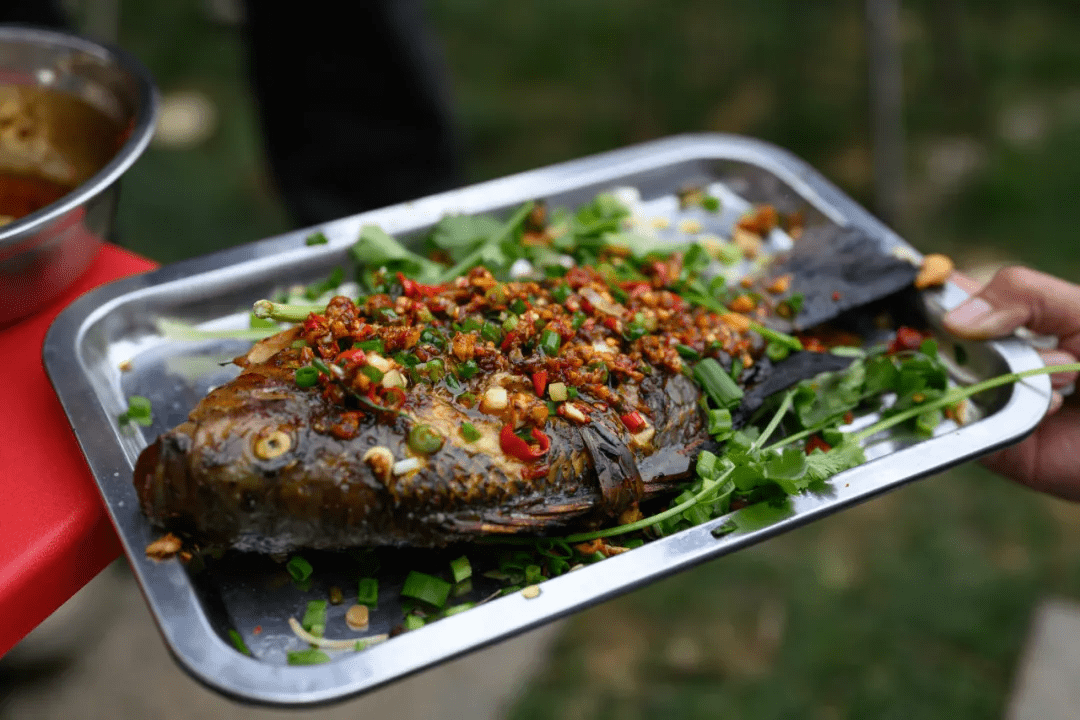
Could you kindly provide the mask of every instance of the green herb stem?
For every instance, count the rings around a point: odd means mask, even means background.
[[[565,540],[572,543],[587,542],[592,540],[625,534],[650,527],[688,510],[703,500],[720,485],[721,485],[736,468],[732,467],[719,476],[715,481],[703,480],[703,489],[689,499],[669,509],[642,519],[635,522],[588,533],[583,533],[567,536]]]
[[[281,322],[288,322],[297,323],[305,321],[311,313],[323,313],[326,309],[326,305],[296,305],[273,302],[269,300],[263,299],[254,303],[252,311],[256,318],[269,319]]]
[[[757,333],[767,340],[777,343],[795,351],[801,351],[805,348],[797,338],[767,327],[751,319],[750,324],[750,329]]]
[[[1062,365],[1048,366],[1015,373],[1004,374],[966,387],[952,389],[937,399],[911,408],[877,422],[854,435],[855,441],[862,441],[878,433],[891,428],[923,413],[942,408],[972,396],[991,389],[1016,382],[1026,378],[1040,375],[1070,372],[1080,372],[1080,363]]]
[[[765,441],[769,438],[779,425],[782,419],[792,407],[795,391],[791,390],[786,393],[778,409],[773,416],[770,422],[751,446],[750,452],[752,453],[758,450]]]

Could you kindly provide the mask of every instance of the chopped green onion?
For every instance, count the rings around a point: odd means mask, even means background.
[[[481,337],[497,345],[503,340],[503,333],[499,326],[489,322],[484,322],[481,328],[480,333]]]
[[[333,377],[332,373],[328,366],[319,358],[314,358],[312,361],[312,366],[322,373],[327,375],[329,377]]]
[[[323,313],[326,309],[326,305],[292,305],[280,303],[275,303],[265,299],[254,302],[252,310],[253,314],[258,317],[271,319],[280,322],[288,322],[299,323],[305,321],[311,313]]]
[[[461,385],[457,378],[453,374],[447,373],[444,379],[447,386],[449,388],[453,391],[460,389]]]
[[[407,440],[408,447],[414,451],[421,454],[428,455],[436,452],[443,447],[444,438],[428,424],[417,424],[410,431]]]
[[[308,235],[305,239],[305,243],[307,246],[324,245],[328,243],[328,239],[323,232],[319,231]]]
[[[571,327],[576,330],[581,328],[587,319],[586,314],[580,311],[573,313],[571,321]]]
[[[370,365],[366,365],[360,368],[360,372],[370,379],[374,383],[381,383],[385,375],[382,371],[375,367]]]
[[[381,354],[385,352],[385,348],[383,340],[378,338],[358,342],[357,347],[365,352]]]
[[[788,357],[791,351],[789,347],[781,343],[774,341],[770,341],[766,347],[766,354],[770,360],[777,362],[781,361]]]
[[[330,661],[330,657],[324,652],[315,648],[305,649],[307,650],[295,651],[291,651],[287,653],[287,663],[290,665],[313,665],[326,663]]]
[[[720,211],[721,207],[721,202],[717,197],[707,194],[702,197],[701,202],[702,208],[711,213],[716,213]]]
[[[298,339],[293,341],[289,346],[293,349],[301,349],[307,346],[307,342],[302,339]]]
[[[568,400],[573,400],[579,397],[580,393],[578,389],[572,386],[567,386],[566,391],[566,396]]]
[[[241,634],[237,630],[230,628],[228,632],[229,637],[233,644],[237,649],[241,653],[248,656],[253,656],[250,650],[247,646]]]
[[[561,345],[561,338],[557,332],[550,330],[546,330],[541,334],[540,343],[541,350],[547,355],[551,357],[557,356]]]
[[[553,299],[560,304],[565,302],[573,292],[569,286],[565,284],[560,284],[551,290],[551,294]]]
[[[462,405],[469,408],[473,407],[476,403],[476,395],[470,392],[462,393],[458,398],[458,402]]]
[[[528,309],[525,301],[521,298],[517,298],[510,304],[509,308],[512,312],[518,315],[522,315]]]
[[[451,584],[436,577],[415,571],[411,571],[406,579],[401,592],[402,597],[417,599],[435,607],[443,607],[449,595],[451,588]]]
[[[424,367],[426,373],[432,382],[439,382],[445,376],[445,365],[442,359],[436,358],[427,362]]]
[[[252,312],[249,317],[249,328],[254,329],[277,328],[277,324],[272,320],[258,317]]]
[[[722,263],[726,265],[733,265],[740,261],[743,257],[743,251],[739,246],[733,243],[726,243],[720,246],[717,259]]]
[[[357,602],[370,608],[376,608],[378,599],[378,580],[370,577],[361,577],[358,583]]]
[[[683,344],[677,344],[675,348],[677,352],[682,358],[694,361],[701,360],[701,355],[693,348]]]
[[[693,374],[695,379],[710,399],[718,406],[722,408],[731,408],[737,405],[743,396],[743,391],[713,358],[707,358],[694,365]]]
[[[481,434],[477,428],[471,423],[466,421],[461,423],[460,433],[465,440],[470,443],[475,442],[481,438]]]
[[[407,614],[404,621],[404,626],[407,631],[416,630],[422,628],[425,624],[425,620],[419,616],[414,614]]]
[[[750,329],[757,333],[767,340],[783,345],[791,350],[800,351],[804,349],[800,341],[794,337],[767,327],[755,321],[750,321]]]
[[[540,565],[530,564],[525,567],[524,572],[524,584],[529,585],[536,584],[543,581],[544,579]]]
[[[304,629],[309,631],[316,636],[321,636],[326,624],[326,616],[327,600],[314,600],[308,602],[301,624]]]
[[[143,396],[133,395],[128,397],[128,409],[118,417],[119,424],[123,425],[132,422],[145,426],[150,426],[152,423],[151,403],[149,399]]]
[[[732,362],[732,366],[730,374],[731,378],[737,383],[743,371],[744,367],[742,360],[739,358],[734,358]]]
[[[431,345],[441,350],[445,349],[446,345],[446,339],[440,332],[432,328],[425,328],[421,333],[418,341],[422,344]]]
[[[448,607],[443,613],[444,617],[448,617],[470,609],[476,606],[476,603],[472,602],[466,602]]]
[[[505,332],[509,332],[514,330],[518,326],[519,322],[519,316],[511,314],[502,322],[502,330]]]
[[[450,562],[451,570],[455,583],[460,583],[472,576],[472,568],[467,556],[462,556]]]
[[[296,369],[294,376],[296,385],[301,388],[307,388],[312,387],[318,384],[319,372],[317,369],[311,366],[306,366]]]
[[[458,377],[463,380],[467,380],[473,377],[479,372],[479,368],[476,362],[470,359],[458,365],[455,370]]]
[[[286,563],[286,569],[295,582],[301,583],[312,577],[313,569],[309,562],[299,555],[295,555]]]
[[[626,325],[623,335],[625,339],[632,342],[642,337],[648,333],[648,330],[644,323],[636,318]]]

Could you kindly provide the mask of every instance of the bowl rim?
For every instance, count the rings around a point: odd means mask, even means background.
[[[44,225],[78,207],[84,205],[92,198],[100,194],[119,179],[141,155],[148,145],[154,133],[159,109],[159,94],[151,74],[144,64],[128,52],[111,45],[66,32],[24,24],[1,24],[0,29],[0,42],[20,42],[83,52],[105,59],[129,73],[136,83],[135,101],[136,105],[128,138],[108,162],[96,173],[61,198],[0,228],[0,250],[9,241],[23,240],[34,233],[27,231]]]

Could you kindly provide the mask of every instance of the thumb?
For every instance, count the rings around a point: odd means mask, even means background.
[[[1023,267],[1006,267],[1001,270],[979,291],[944,317],[943,322],[949,331],[961,337],[980,340],[1002,337],[1023,326],[1040,335],[1050,335],[1059,338],[1058,347],[1075,355],[1080,355],[1080,287],[1053,276]]]

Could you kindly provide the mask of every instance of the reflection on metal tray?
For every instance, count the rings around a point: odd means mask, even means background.
[[[161,318],[173,318],[205,328],[245,328],[251,303],[291,283],[315,280],[343,262],[362,225],[373,223],[404,237],[425,230],[447,213],[502,212],[525,200],[543,198],[553,205],[573,206],[617,185],[637,188],[648,211],[658,216],[680,212],[674,193],[688,184],[705,185],[721,197],[724,212],[707,220],[723,231],[752,203],[771,202],[783,210],[802,209],[808,227],[827,225],[859,228],[885,252],[919,257],[915,251],[800,160],[767,144],[726,135],[675,137],[512,176],[329,223],[321,228],[330,243],[309,247],[303,242],[310,231],[299,231],[184,262],[106,286],[81,298],[59,316],[44,344],[45,365],[75,431],[156,621],[180,665],[206,685],[244,701],[291,706],[311,705],[352,696],[761,540],[1016,440],[1030,432],[1049,406],[1050,382],[1044,375],[1002,390],[980,407],[987,418],[962,427],[945,423],[930,440],[899,439],[874,445],[869,463],[834,477],[824,492],[793,497],[781,506],[750,507],[543,583],[534,600],[515,592],[359,652],[336,653],[328,665],[287,666],[284,653],[306,646],[288,630],[287,618],[301,615],[307,600],[324,597],[332,584],[351,594],[358,573],[344,554],[311,555],[318,570],[315,586],[304,592],[282,578],[281,566],[266,558],[231,554],[200,569],[174,561],[148,561],[143,550],[158,534],[140,513],[131,478],[136,455],[149,439],[182,421],[208,389],[233,377],[237,369],[219,365],[247,348],[235,339],[183,343],[162,338],[157,325]],[[1036,352],[1018,340],[965,346],[967,381],[1040,366]],[[372,615],[371,632],[384,632],[401,620],[396,598],[404,573],[382,572],[379,607]],[[145,430],[119,428],[115,420],[130,394],[147,394],[153,402],[154,424]],[[950,285],[920,296],[929,322],[963,299],[963,292]],[[444,566],[449,552],[395,551],[393,566],[423,570]],[[327,635],[342,636],[345,604],[330,607]],[[240,654],[228,640],[231,628],[240,632],[254,656]],[[131,371],[121,373],[118,365],[130,359]],[[943,339],[945,353],[955,346]]]

